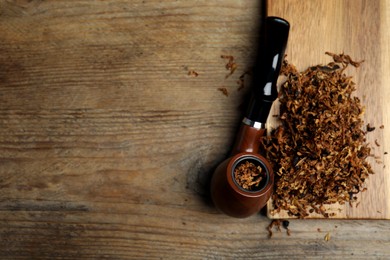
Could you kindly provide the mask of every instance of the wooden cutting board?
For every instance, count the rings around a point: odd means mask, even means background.
[[[354,60],[366,60],[359,69],[351,69],[346,73],[352,76],[357,84],[356,94],[361,100],[366,109],[364,117],[365,124],[376,126],[376,130],[367,134],[367,140],[370,145],[372,152],[377,158],[369,159],[375,173],[367,181],[367,191],[358,195],[358,203],[352,206],[346,205],[332,205],[325,208],[337,215],[331,218],[350,219],[390,219],[390,164],[389,155],[385,154],[390,151],[390,126],[389,122],[390,106],[388,99],[390,95],[390,82],[388,76],[390,70],[389,33],[390,2],[375,0],[371,1],[349,0],[315,0],[307,1],[281,0],[279,1],[269,1],[268,14],[285,18],[291,23],[291,29],[287,52],[289,62],[295,65],[301,70],[313,65],[330,62],[330,57],[326,56],[324,51],[349,54]],[[272,215],[272,202],[269,202],[267,213],[270,218],[290,218],[285,211]],[[272,117],[268,126],[274,127],[279,123]],[[314,214],[307,218],[321,218],[322,216]],[[278,113],[276,105],[273,112]],[[384,129],[379,129],[380,125],[384,125]],[[375,145],[376,139],[380,146]]]

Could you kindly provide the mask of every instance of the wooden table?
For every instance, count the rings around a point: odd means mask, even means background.
[[[244,219],[235,219],[219,214],[210,201],[207,186],[213,169],[229,153],[241,116],[242,102],[248,90],[237,91],[239,77],[252,66],[262,11],[260,1],[233,0],[215,1],[165,1],[149,0],[85,1],[1,0],[0,5],[0,259],[132,259],[239,259],[262,258],[273,259],[334,258],[385,259],[390,257],[390,221],[383,220],[290,220],[291,235],[275,231],[270,240],[266,228],[271,221],[263,213]],[[328,60],[324,51],[345,52],[358,59],[375,59],[374,67],[362,67],[356,76],[358,84],[365,77],[382,91],[379,99],[381,120],[385,127],[385,136],[389,136],[389,106],[384,105],[389,94],[389,52],[390,3],[385,0],[362,1],[358,0],[278,0],[269,5],[269,14],[285,17],[292,24],[291,39],[288,51],[289,60],[302,68]],[[220,55],[232,55],[239,68],[227,78],[226,61]],[[217,89],[223,87],[229,91],[228,98]],[[360,26],[359,35],[353,33],[355,25]]]

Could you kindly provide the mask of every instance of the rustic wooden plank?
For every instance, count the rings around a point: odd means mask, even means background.
[[[313,65],[327,63],[332,59],[324,54],[327,50],[334,53],[345,53],[357,60],[366,60],[359,69],[348,69],[347,73],[352,76],[357,84],[356,96],[360,98],[366,109],[364,122],[377,127],[376,131],[367,134],[367,141],[373,153],[382,163],[378,163],[376,158],[368,158],[376,174],[369,177],[367,181],[367,191],[358,196],[360,202],[358,206],[340,205],[332,205],[325,207],[336,214],[333,218],[380,219],[390,219],[390,214],[388,201],[390,197],[388,186],[390,182],[389,168],[386,168],[386,152],[389,148],[386,143],[388,132],[378,128],[388,120],[387,110],[389,106],[384,94],[387,90],[386,81],[382,81],[387,69],[386,62],[382,63],[383,57],[389,57],[386,42],[382,42],[381,39],[388,39],[384,35],[387,31],[385,24],[386,10],[380,1],[308,1],[298,4],[294,1],[287,0],[270,4],[270,14],[284,17],[291,22],[291,35],[287,51],[288,59],[301,70]],[[286,211],[279,214],[268,216],[278,218],[289,218]],[[275,118],[271,118],[271,125],[275,127],[278,123]],[[310,217],[318,218],[323,216],[313,213]],[[269,213],[273,210],[271,201],[269,207]],[[380,148],[375,144],[375,140],[380,143]]]
[[[387,74],[390,67],[390,31],[386,28],[389,28],[390,24],[390,4],[386,1],[381,1],[380,7],[382,11],[381,12],[380,21],[381,19],[380,42],[380,49],[382,54],[380,61],[381,80],[382,86],[381,91],[383,91],[382,99],[383,111],[384,115],[390,115],[390,106],[388,105],[387,98],[390,97],[390,90],[388,86],[390,86],[390,80]],[[385,127],[383,130],[384,142],[382,142],[383,150],[388,153],[390,149],[390,143],[386,140],[390,135],[390,127]],[[384,166],[389,168],[390,163],[390,159],[388,155],[383,158]],[[390,116],[385,116],[383,119],[383,124],[388,126],[390,122]],[[386,190],[389,191],[390,189],[390,181],[385,182]],[[387,200],[387,209],[390,209],[390,200]]]
[[[63,1],[18,0],[0,1],[0,259],[116,259],[227,258],[242,259],[263,257],[269,259],[292,258],[385,258],[390,254],[389,221],[295,220],[290,221],[291,237],[284,232],[275,232],[270,240],[266,228],[271,221],[263,213],[243,220],[232,219],[217,212],[209,199],[207,186],[212,170],[227,155],[241,116],[240,106],[248,90],[237,91],[237,78],[252,65],[259,25],[260,2],[231,0],[219,1],[135,1]],[[226,79],[225,60],[219,58],[221,54],[233,55],[239,67],[233,75]],[[227,98],[216,89],[225,86],[230,94]],[[200,74],[196,78],[187,74],[193,69]],[[389,42],[381,33],[381,46]],[[382,0],[383,10],[389,10],[389,5]],[[329,231],[331,235],[330,242],[323,239]],[[382,56],[383,65],[390,63]],[[381,16],[385,23],[389,26],[389,20]],[[272,10],[279,9],[274,3]],[[305,1],[296,1],[297,6]]]

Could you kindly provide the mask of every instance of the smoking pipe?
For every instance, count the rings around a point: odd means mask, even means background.
[[[244,218],[259,212],[266,204],[272,194],[274,181],[274,176],[272,168],[268,161],[262,156],[259,153],[260,140],[266,131],[265,125],[273,102],[278,97],[276,84],[288,39],[289,28],[289,24],[286,20],[276,17],[266,17],[261,31],[258,54],[254,69],[254,73],[251,87],[252,93],[250,102],[244,118],[243,119],[231,153],[231,157],[222,162],[216,169],[212,177],[211,184],[211,196],[214,203],[217,208],[224,213],[230,216],[240,218]],[[250,190],[242,187],[238,184],[233,174],[238,166],[247,162],[253,163],[257,167],[261,166],[263,176],[258,186]]]

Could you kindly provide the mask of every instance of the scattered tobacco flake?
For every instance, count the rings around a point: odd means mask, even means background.
[[[238,79],[237,84],[240,86],[237,88],[237,92],[238,91],[242,90],[245,86],[245,77],[246,75],[250,75],[251,74],[250,71],[246,71],[239,77],[239,81]]]
[[[188,75],[194,77],[198,77],[199,73],[194,70],[189,70],[188,73]]]
[[[275,226],[278,231],[281,231],[280,224],[281,226],[281,221],[279,220],[272,220],[270,224],[268,225],[267,229],[269,233],[269,235],[268,233],[270,239],[273,235],[272,228]]]
[[[367,127],[367,132],[371,132],[375,130],[376,128],[375,127],[370,125],[371,124],[367,124],[366,129]]]
[[[283,220],[282,223],[282,224],[285,229],[289,229],[288,228],[290,222],[287,220]]]
[[[272,223],[271,221],[271,224],[267,227],[268,233],[268,237],[271,238],[272,238],[273,234],[272,229],[272,225],[271,227]]]
[[[380,147],[380,145],[377,139],[375,139],[375,142],[376,146]]]
[[[271,214],[275,214],[283,210],[287,211],[288,215],[303,218],[314,212],[330,218],[336,213],[327,213],[325,205],[337,203],[343,204],[357,202],[354,198],[363,188],[365,180],[373,173],[371,166],[366,160],[370,153],[370,149],[365,139],[364,124],[362,117],[364,110],[359,98],[353,95],[357,87],[350,76],[345,75],[344,71],[350,65],[358,67],[361,62],[355,62],[348,55],[327,53],[332,56],[334,61],[324,65],[313,66],[301,72],[284,60],[281,72],[287,79],[281,86],[279,95],[280,107],[279,118],[282,124],[272,131],[270,135],[262,139],[265,155],[273,166],[275,174],[275,181],[274,192],[272,196],[273,208]]]
[[[329,232],[325,235],[324,239],[325,241],[329,241],[330,239],[330,233]]]
[[[288,229],[290,222],[287,220],[282,220],[282,224],[284,229],[285,227],[287,235],[290,236],[291,234],[291,232],[289,228]]]
[[[223,87],[221,87],[217,89],[222,92],[226,97],[229,96],[229,92],[228,92],[227,88]]]
[[[234,58],[232,55],[221,55],[221,58],[226,59],[228,60],[227,64],[225,66],[226,69],[229,70],[229,73],[224,77],[227,78],[232,75],[235,71],[237,69],[238,65],[235,63]]]
[[[246,190],[254,190],[259,187],[260,184],[264,176],[263,170],[261,166],[257,166],[253,163],[248,161],[245,161],[237,166],[234,171],[234,177],[237,184],[241,187]]]
[[[357,62],[352,60],[349,55],[341,54],[336,54],[328,52],[326,52],[324,53],[332,57],[335,63],[339,63],[341,64],[346,68],[349,64],[355,67],[359,67],[364,61],[364,60]]]
[[[384,152],[384,155],[387,155],[388,153],[389,152]]]
[[[229,72],[225,77],[226,80],[228,78],[237,70],[238,66],[235,60],[234,56],[230,55],[221,55],[220,57],[227,60],[225,67]],[[237,91],[239,91],[245,88],[245,76],[247,75],[251,75],[252,72],[251,69],[245,71],[241,74],[236,82],[238,86]]]
[[[240,86],[237,88],[237,92],[238,91],[242,90],[245,86],[244,83],[245,82],[239,79],[237,82],[237,84]]]
[[[378,128],[383,129],[384,129],[384,125],[382,125]]]
[[[273,234],[272,229],[275,227],[277,231],[281,232],[281,226],[286,229],[286,233],[289,237],[291,234],[291,232],[289,228],[288,229],[289,223],[289,221],[281,219],[282,220],[276,219],[278,220],[272,220],[270,224],[268,225],[267,230],[268,230],[268,234],[269,238],[272,238]]]

